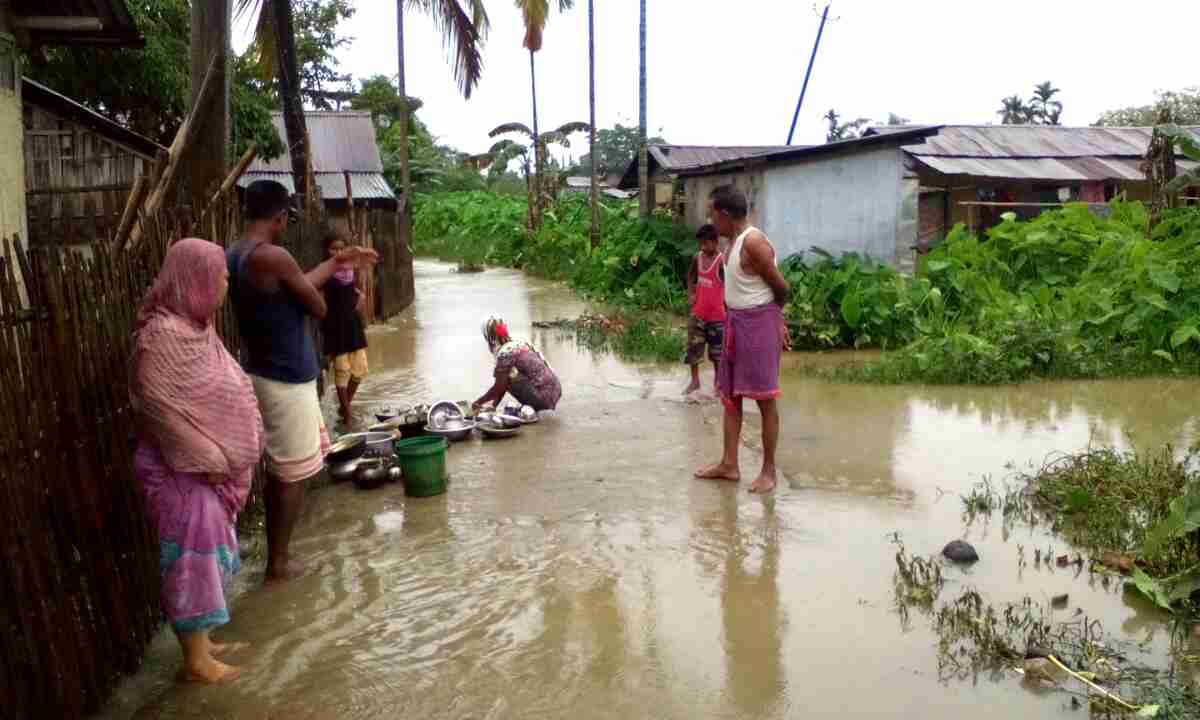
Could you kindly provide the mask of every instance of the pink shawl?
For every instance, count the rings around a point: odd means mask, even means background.
[[[225,255],[221,247],[199,238],[181,239],[169,249],[155,283],[143,301],[135,331],[130,393],[139,440],[156,447],[167,465],[176,472],[209,474],[229,478],[214,487],[232,518],[241,510],[248,496],[252,475],[263,448],[262,422],[251,382],[224,346],[213,327],[212,318],[224,300],[227,277]]]

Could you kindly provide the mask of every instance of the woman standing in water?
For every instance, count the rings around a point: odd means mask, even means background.
[[[133,463],[160,546],[161,596],[163,608],[182,646],[185,664],[182,676],[189,680],[213,683],[232,680],[240,671],[215,659],[236,646],[214,643],[209,633],[230,621],[223,585],[241,566],[234,521],[248,498],[253,471],[262,453],[262,423],[252,385],[215,332],[212,319],[224,301],[229,284],[224,251],[213,243],[194,238],[181,240],[169,249],[158,277],[143,302],[135,329],[130,391],[138,444]]]
[[[506,324],[501,318],[491,317],[483,324],[483,334],[490,351],[496,358],[494,373],[495,380],[491,388],[474,403],[475,410],[489,403],[498,405],[506,393],[511,393],[521,404],[532,406],[536,411],[555,410],[562,393],[560,381],[543,356],[530,343],[511,340]]]

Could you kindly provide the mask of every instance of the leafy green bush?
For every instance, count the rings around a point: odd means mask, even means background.
[[[686,306],[685,273],[697,246],[690,232],[665,218],[639,219],[635,202],[606,202],[601,205],[602,241],[593,249],[589,238],[590,212],[585,196],[567,196],[546,212],[541,228],[531,232],[526,225],[527,206],[525,199],[482,192],[419,194],[414,200],[415,251],[449,260],[483,259],[488,263],[525,269],[533,274],[564,281],[589,298],[641,310],[683,310]]]
[[[1103,218],[1080,203],[1021,222],[1011,213],[982,237],[957,227],[921,261],[916,277],[907,277],[876,261],[853,254],[835,258],[820,250],[780,263],[793,292],[785,311],[797,350],[881,347],[888,351],[880,362],[834,372],[843,378],[880,382],[1009,383],[1033,378],[1096,377],[1200,370],[1200,209],[1171,210],[1150,234],[1146,209],[1139,203],[1113,202]],[[686,311],[685,273],[696,249],[691,233],[666,219],[640,220],[632,203],[607,203],[602,207],[603,239],[596,248],[590,246],[586,197],[573,196],[556,203],[537,232],[527,231],[525,200],[473,191],[416,197],[416,250],[458,260],[481,258],[565,281],[590,298],[639,310]]]
[[[1108,217],[1099,217],[1083,205],[1073,205],[1023,223],[1009,215],[982,239],[956,227],[923,261],[920,279],[907,281],[910,288],[927,283],[940,294],[940,302],[929,302],[912,315],[913,342],[874,365],[841,373],[845,377],[885,382],[1006,383],[1037,377],[1096,377],[1171,372],[1195,372],[1200,365],[1200,212],[1190,208],[1173,212],[1149,235],[1145,210],[1139,203],[1112,203]]]

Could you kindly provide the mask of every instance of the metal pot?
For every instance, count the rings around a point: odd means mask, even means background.
[[[366,438],[363,434],[341,436],[331,447],[324,461],[331,466],[344,465],[349,462],[361,458],[367,448]]]
[[[369,459],[360,462],[353,476],[354,483],[358,488],[368,490],[377,488],[389,481],[389,469],[384,459]]]
[[[395,434],[391,432],[363,432],[344,435],[338,441],[348,438],[360,438],[365,444],[365,452],[362,454],[368,454],[377,457],[389,457],[393,454],[392,443]]]
[[[345,463],[328,465],[328,471],[331,477],[334,482],[342,482],[352,478],[358,468],[360,460],[356,459]]]

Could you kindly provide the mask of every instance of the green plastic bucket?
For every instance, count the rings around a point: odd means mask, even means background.
[[[448,444],[445,438],[434,436],[413,438],[394,441],[395,456],[399,459],[406,494],[415,497],[427,497],[439,495],[446,492],[447,484],[445,465],[445,452]]]

